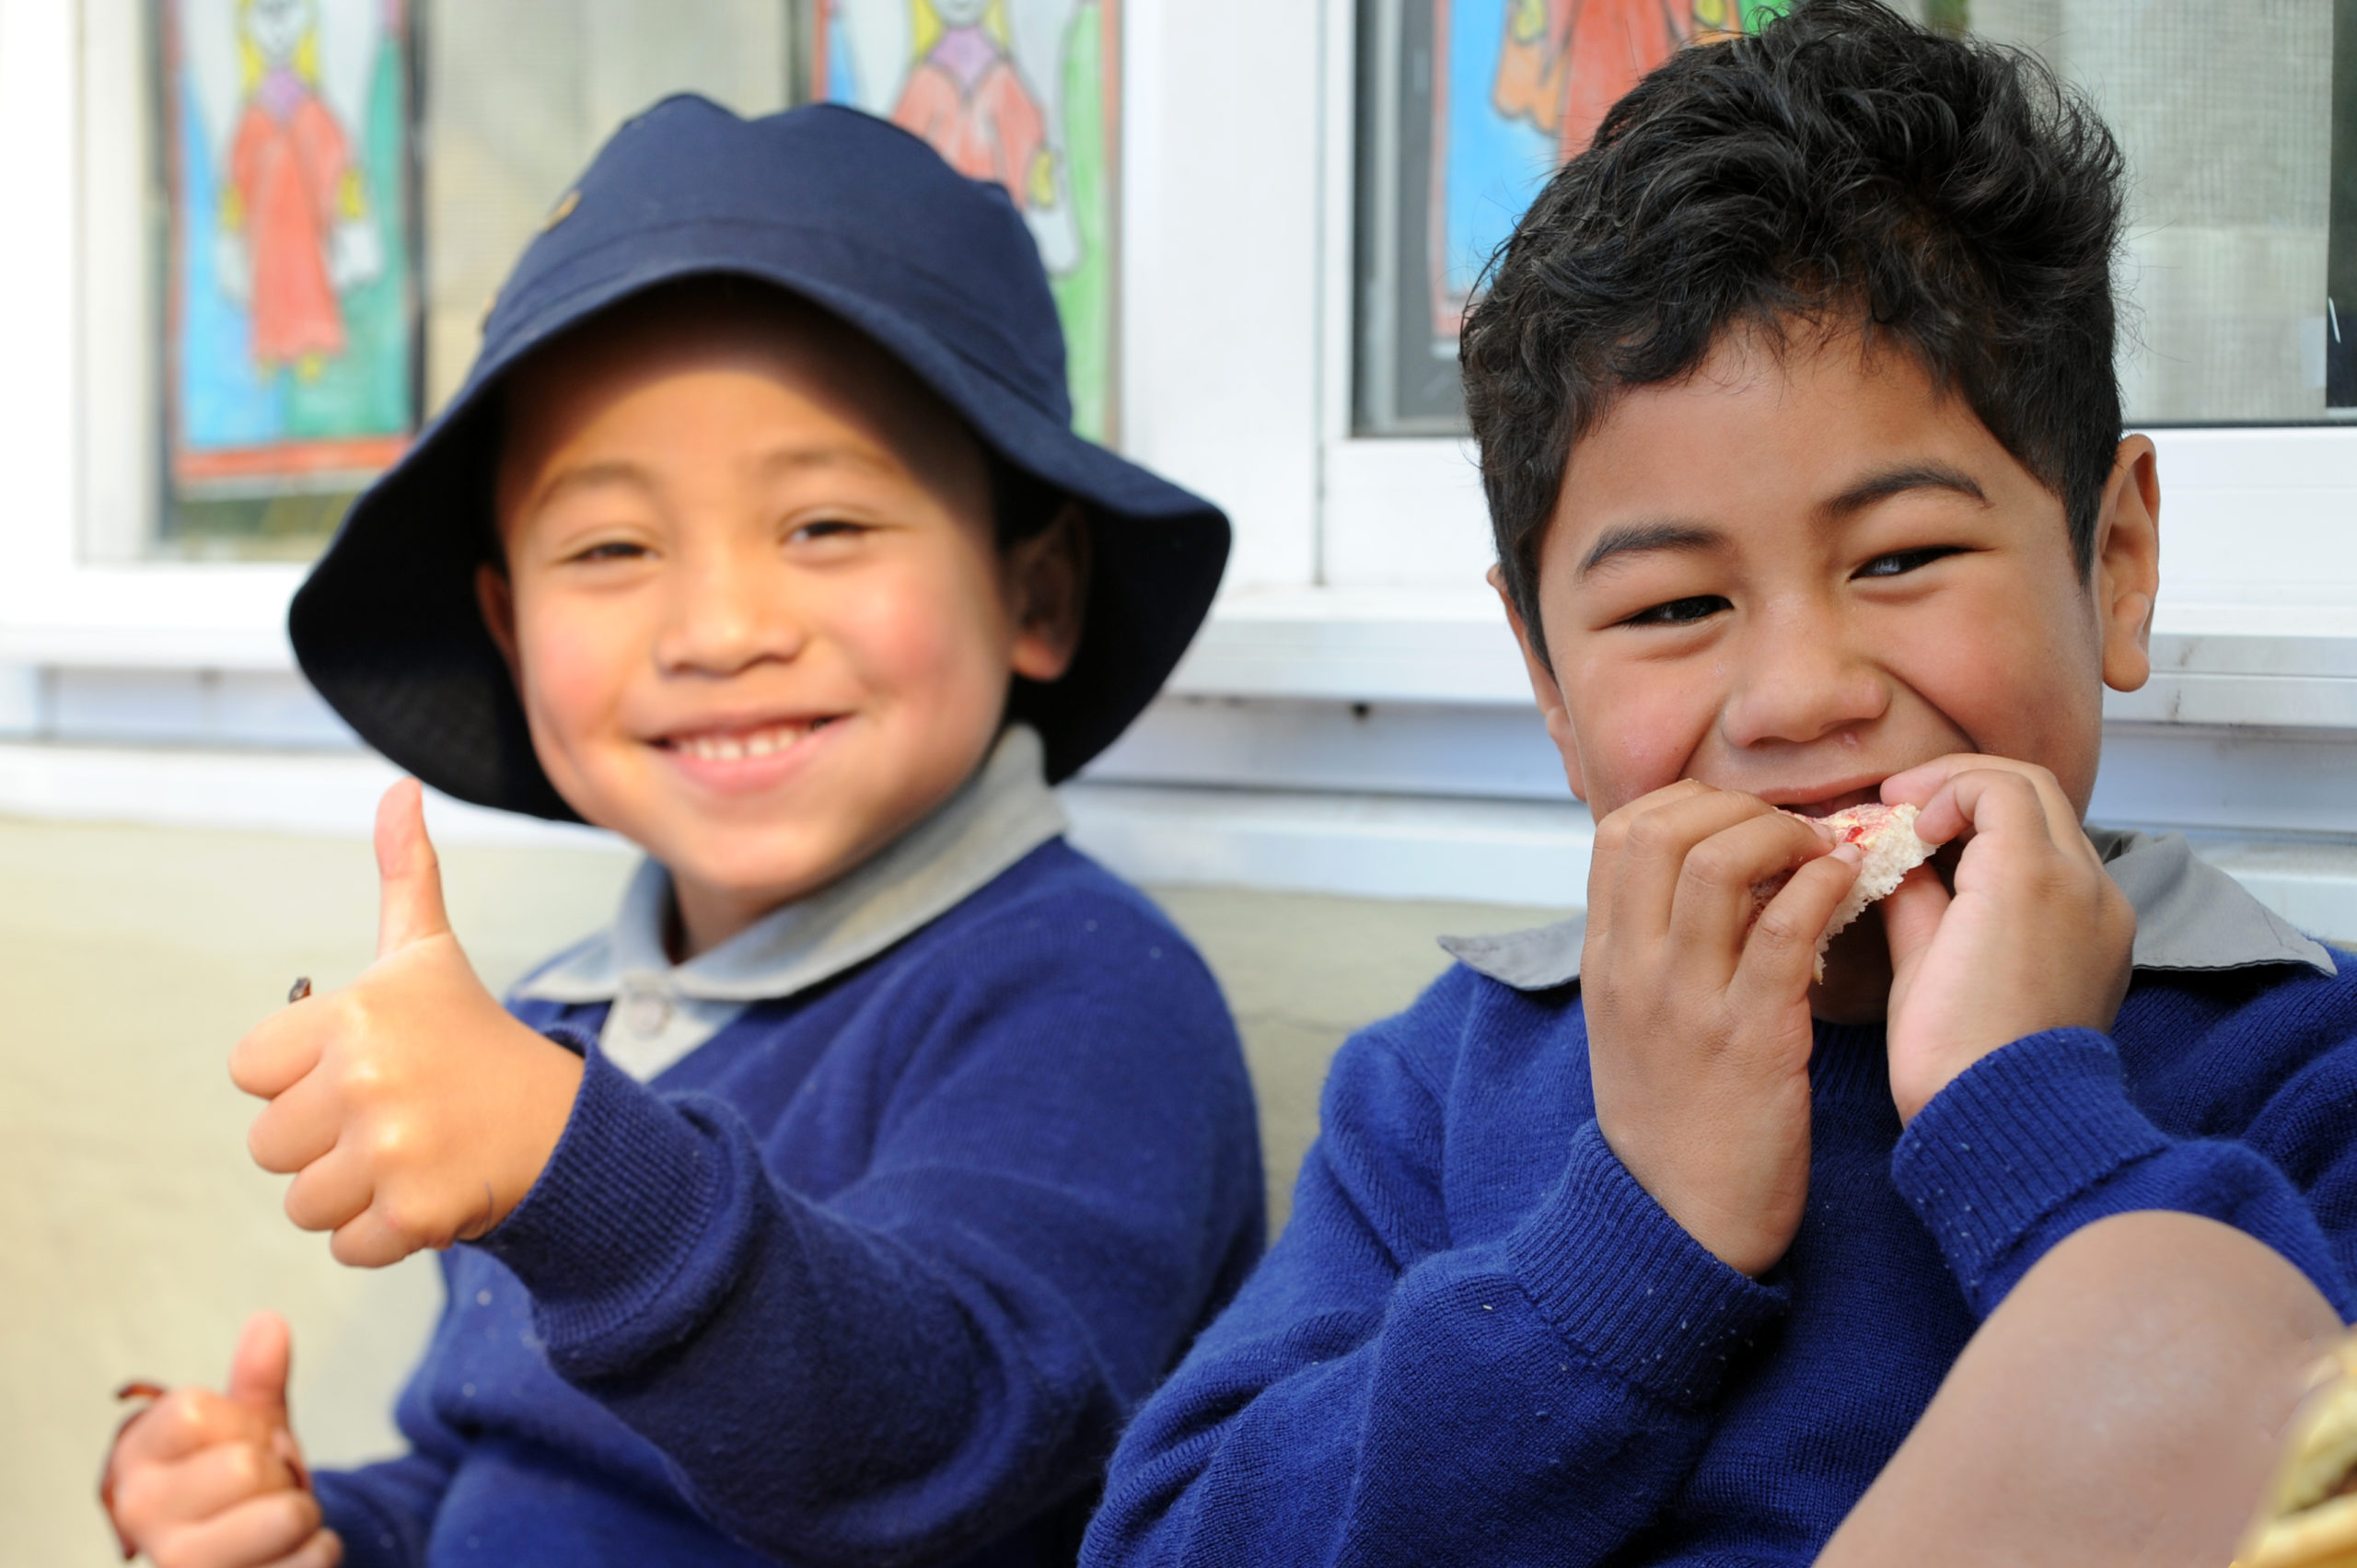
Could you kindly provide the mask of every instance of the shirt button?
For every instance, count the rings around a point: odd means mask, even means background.
[[[626,995],[623,1005],[623,1024],[632,1034],[644,1038],[654,1037],[661,1032],[669,1019],[672,1007],[668,999],[656,991],[635,990]]]

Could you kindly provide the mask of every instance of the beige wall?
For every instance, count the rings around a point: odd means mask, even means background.
[[[278,1208],[283,1183],[250,1164],[242,1142],[254,1106],[226,1082],[225,1052],[243,1030],[277,1005],[296,973],[332,986],[368,962],[375,931],[375,880],[367,846],[352,841],[0,820],[0,1565],[99,1565],[113,1559],[92,1494],[98,1462],[116,1416],[107,1391],[127,1376],[218,1382],[242,1318],[263,1305],[284,1311],[296,1328],[296,1419],[316,1459],[332,1465],[388,1451],[390,1398],[428,1329],[440,1292],[430,1259],[370,1274],[337,1267],[319,1238],[294,1230]],[[1402,1006],[1445,963],[1432,934],[1527,924],[1539,912],[1174,889],[1157,895],[1205,952],[1237,1009],[1260,1087],[1275,1214],[1315,1125],[1317,1089],[1329,1051],[1354,1027]],[[608,851],[446,848],[446,881],[454,923],[494,986],[607,917],[630,862]]]

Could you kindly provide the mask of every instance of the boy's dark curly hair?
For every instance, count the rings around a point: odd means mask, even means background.
[[[1575,441],[1595,425],[1620,389],[1670,381],[1694,371],[1730,330],[1755,329],[1782,344],[1789,330],[1858,327],[1914,354],[1939,387],[1960,395],[2003,447],[2062,500],[2080,573],[2090,569],[2097,510],[2121,434],[2110,272],[2120,223],[2122,156],[2097,115],[2031,56],[1936,35],[1871,0],[1805,0],[1755,36],[1680,50],[1613,107],[1590,145],[1555,175],[1489,265],[1487,295],[1467,317],[1459,354],[1500,562],[1509,592],[1542,658],[1536,560]]]

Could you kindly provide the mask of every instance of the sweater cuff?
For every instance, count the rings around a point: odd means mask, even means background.
[[[2171,1141],[2127,1099],[2118,1052],[2108,1038],[2091,1029],[2048,1030],[2013,1042],[1968,1067],[1924,1106],[1899,1138],[1892,1158],[1892,1180],[1930,1231],[1968,1298],[1984,1312],[1980,1286],[2040,1221],[2127,1165],[2166,1149]]]
[[[403,1530],[334,1471],[316,1471],[313,1476],[315,1495],[322,1511],[322,1525],[336,1531],[343,1546],[343,1568],[408,1568],[409,1563],[424,1562],[424,1541]]]
[[[1759,1283],[1725,1264],[1688,1234],[1632,1177],[1591,1120],[1572,1137],[1568,1171],[1560,1188],[1507,1239],[1507,1256],[1515,1274],[1539,1311],[1590,1363],[1665,1400],[1690,1407],[1711,1399],[1732,1366],[1788,1306],[1786,1292]]]
[[[726,1162],[689,1120],[593,1049],[586,1051],[584,1078],[565,1128],[541,1175],[515,1211],[476,1244],[512,1270],[533,1295],[539,1326],[553,1353],[595,1344],[631,1325],[690,1266],[726,1203]]]

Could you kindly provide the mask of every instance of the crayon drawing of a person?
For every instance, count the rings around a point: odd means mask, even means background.
[[[890,118],[926,141],[962,174],[1003,184],[1021,210],[1053,206],[1057,199],[1056,171],[1044,110],[1016,68],[1005,37],[1003,14],[995,15],[1006,0],[916,0],[938,28],[937,35],[913,65]]]
[[[1644,75],[1686,42],[1737,33],[1743,28],[1741,0],[1508,0],[1504,33],[1492,93],[1492,107],[1507,120],[1523,120],[1557,139],[1560,158],[1566,159],[1585,148],[1606,111]]]
[[[238,0],[242,99],[229,148],[220,217],[220,274],[226,290],[250,306],[250,357],[264,375],[288,366],[308,379],[345,349],[347,338],[339,292],[376,274],[381,263],[375,228],[367,220],[362,177],[348,136],[319,91],[318,0]]]

